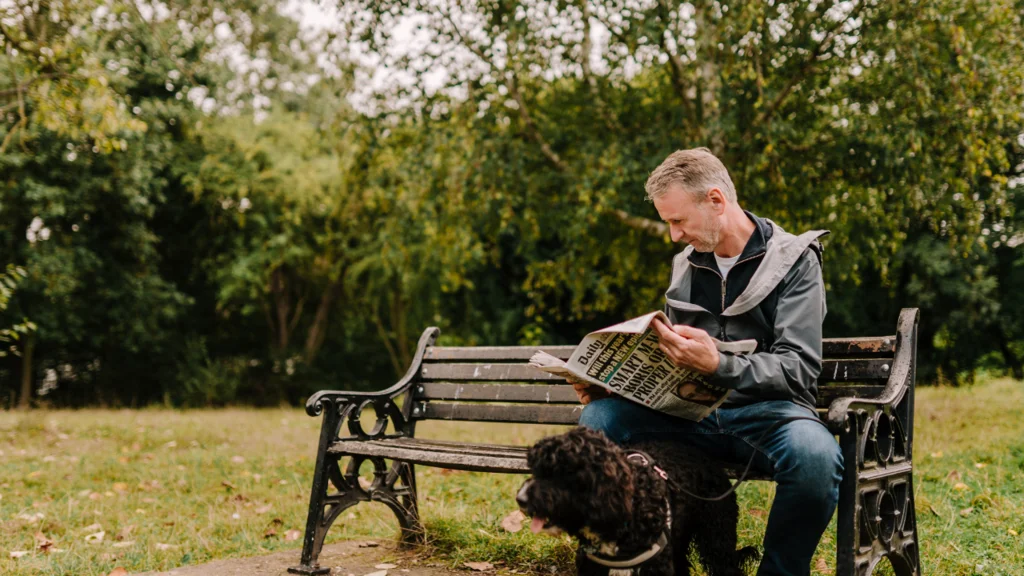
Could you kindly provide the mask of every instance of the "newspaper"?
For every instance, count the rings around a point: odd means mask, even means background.
[[[530,365],[549,373],[603,387],[620,396],[674,416],[699,421],[709,414],[725,400],[731,390],[711,384],[706,376],[690,369],[676,367],[660,348],[658,335],[652,324],[655,319],[671,325],[664,313],[657,311],[588,334],[576,348],[568,360],[564,361],[540,350],[530,358]],[[714,339],[719,352],[742,354],[754,352],[757,344],[755,340],[724,342]]]

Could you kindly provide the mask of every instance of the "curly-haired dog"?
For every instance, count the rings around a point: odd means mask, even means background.
[[[743,576],[745,565],[759,556],[754,548],[735,549],[738,510],[734,495],[715,503],[691,497],[685,491],[709,497],[724,493],[731,485],[723,471],[698,452],[684,446],[665,443],[645,443],[625,448],[617,446],[600,433],[579,427],[563,435],[543,439],[528,450],[528,463],[532,476],[521,486],[516,499],[525,515],[532,516],[531,531],[566,532],[578,539],[577,573],[586,576],[612,576],[631,572],[645,576],[689,575],[691,544],[695,549],[708,576]]]

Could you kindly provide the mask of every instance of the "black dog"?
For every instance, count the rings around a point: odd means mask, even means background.
[[[676,444],[646,443],[622,449],[600,433],[579,427],[563,435],[543,439],[528,450],[528,462],[532,475],[518,491],[517,501],[524,514],[532,516],[531,531],[565,532],[578,539],[577,573],[584,576],[614,576],[631,572],[645,576],[689,575],[691,544],[695,549],[708,576],[743,576],[745,565],[760,556],[754,548],[735,549],[738,510],[734,495],[715,503],[691,497],[683,490],[709,498],[726,492],[731,485],[724,472],[697,451]]]

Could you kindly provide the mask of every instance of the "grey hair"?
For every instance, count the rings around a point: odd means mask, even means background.
[[[691,195],[699,202],[707,199],[707,192],[712,188],[718,188],[729,202],[737,202],[737,197],[734,185],[726,167],[708,148],[700,148],[674,151],[651,173],[645,185],[648,200],[653,200],[664,195],[670,186],[675,184]]]

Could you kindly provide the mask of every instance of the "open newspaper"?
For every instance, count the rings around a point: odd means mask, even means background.
[[[588,334],[576,348],[568,360],[564,361],[540,350],[530,358],[530,364],[545,372],[603,387],[623,397],[671,415],[697,421],[707,416],[725,400],[729,393],[728,389],[711,384],[706,376],[692,370],[675,366],[659,347],[659,338],[652,324],[655,318],[670,326],[665,313],[657,311]],[[735,354],[753,353],[757,344],[755,340],[723,342],[716,339],[715,343],[719,351]]]

